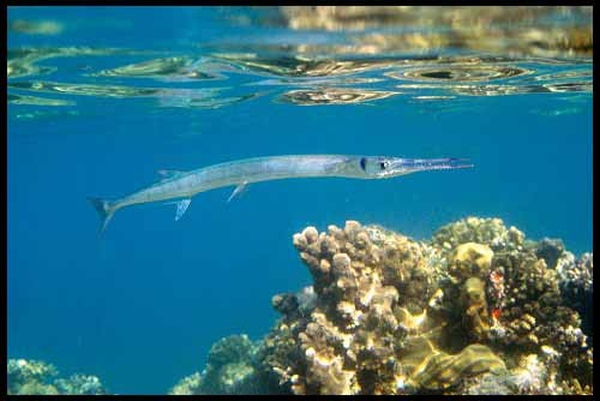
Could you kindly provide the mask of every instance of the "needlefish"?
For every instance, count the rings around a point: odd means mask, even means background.
[[[158,173],[163,177],[161,181],[119,199],[109,200],[98,198],[88,198],[97,211],[101,219],[100,234],[104,231],[116,211],[127,206],[138,204],[175,199],[176,209],[175,221],[180,220],[190,204],[192,197],[199,193],[223,187],[236,186],[227,201],[229,201],[241,192],[251,183],[281,179],[317,177],[337,177],[359,179],[383,179],[422,171],[467,168],[473,167],[467,159],[459,158],[420,159],[378,156],[327,155],[284,155],[243,159],[213,165],[189,171],[159,170]]]

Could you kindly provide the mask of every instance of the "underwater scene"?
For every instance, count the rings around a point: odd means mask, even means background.
[[[364,6],[205,7],[7,6],[7,394],[593,394],[592,7]]]

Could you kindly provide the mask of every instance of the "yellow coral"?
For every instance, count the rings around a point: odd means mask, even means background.
[[[459,354],[451,355],[441,352],[436,353],[425,359],[407,383],[413,386],[436,390],[447,388],[457,382],[464,377],[481,374],[490,371],[498,371],[507,369],[504,362],[487,347],[480,344],[472,344],[464,348]]]
[[[476,339],[481,340],[485,339],[485,335],[490,327],[489,316],[487,310],[487,304],[485,294],[485,285],[483,281],[476,277],[471,277],[464,283],[462,297],[465,309],[464,314],[469,327],[470,332],[474,335]]]
[[[473,242],[469,242],[457,246],[454,253],[450,271],[450,274],[454,275],[460,282],[471,276],[483,277],[487,274],[491,267],[493,257],[494,253],[489,246]]]

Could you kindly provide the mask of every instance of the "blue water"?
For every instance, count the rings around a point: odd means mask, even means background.
[[[30,8],[9,8],[9,20],[55,20],[65,27],[59,35],[39,35],[8,31],[8,48],[88,47],[160,51],[162,55],[77,56],[42,60],[36,64],[58,68],[48,75],[16,77],[8,82],[45,81],[57,83],[182,88],[228,88],[223,97],[257,93],[256,98],[220,107],[190,107],[154,97],[117,98],[9,89],[9,93],[72,101],[70,106],[8,104],[8,356],[52,361],[63,373],[78,372],[97,375],[112,393],[164,393],[182,377],[202,369],[211,344],[224,336],[243,332],[256,340],[267,333],[277,317],[270,304],[271,296],[312,284],[309,274],[292,245],[291,236],[311,224],[322,230],[329,224],[343,225],[346,219],[379,224],[419,239],[428,239],[437,227],[467,216],[498,217],[524,231],[528,238],[559,237],[575,255],[592,250],[592,93],[532,93],[503,96],[462,96],[449,103],[412,101],[406,94],[359,104],[302,106],[283,101],[278,96],[290,87],[252,84],[278,77],[267,73],[223,72],[223,80],[165,81],[134,77],[96,77],[91,73],[162,57],[169,52],[200,57],[213,50],[200,46],[218,40],[234,41],[253,35],[286,35],[286,29],[227,23],[218,8]],[[158,169],[190,169],[245,157],[307,153],[394,155],[410,157],[468,157],[475,163],[475,169],[421,173],[389,180],[303,179],[254,184],[236,200],[226,203],[231,187],[197,195],[182,220],[174,222],[175,205],[147,204],[118,211],[101,240],[97,238],[98,217],[85,198],[89,196],[116,198],[156,182]],[[546,64],[547,73],[558,67]],[[591,61],[582,67],[591,70]]]

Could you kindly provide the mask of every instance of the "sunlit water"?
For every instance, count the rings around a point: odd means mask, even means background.
[[[8,356],[52,361],[63,372],[97,374],[112,393],[164,393],[183,376],[202,369],[210,345],[223,336],[247,332],[255,340],[266,334],[277,317],[269,302],[274,293],[296,290],[312,282],[291,244],[291,235],[308,225],[342,224],[348,219],[379,224],[419,239],[428,239],[437,227],[467,216],[498,217],[524,231],[530,239],[561,238],[569,250],[577,254],[592,250],[592,86],[591,13],[589,9],[513,9],[484,11],[468,8],[451,15],[449,9],[419,9],[372,16],[335,17],[308,9],[198,8],[8,8]],[[318,153],[471,158],[474,169],[422,173],[390,180],[305,179],[259,183],[228,204],[229,188],[197,195],[184,217],[176,223],[174,205],[153,204],[129,208],[116,214],[103,238],[97,239],[98,218],[86,196],[119,197],[157,181],[156,169],[187,170],[225,161],[256,156]]]

